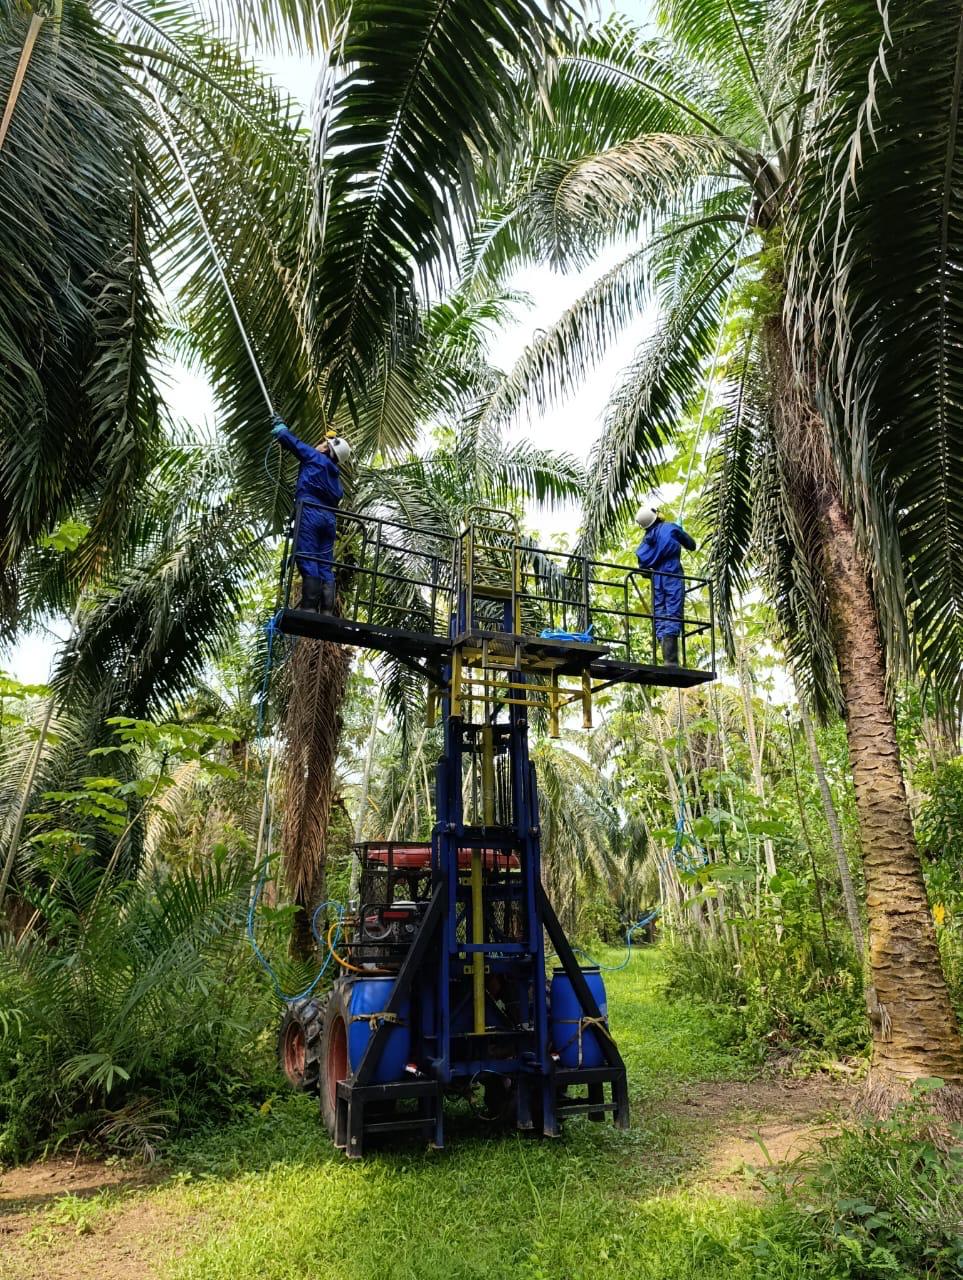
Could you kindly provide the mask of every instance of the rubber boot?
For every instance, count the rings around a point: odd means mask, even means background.
[[[320,613],[325,614],[333,614],[335,610],[336,594],[336,586],[334,582],[321,582],[320,603],[318,607]]]
[[[302,580],[302,588],[301,597],[298,608],[311,611],[318,610],[324,584],[320,578],[303,575]]]
[[[678,656],[679,638],[677,635],[663,637],[661,642],[664,665],[673,666],[679,666]]]

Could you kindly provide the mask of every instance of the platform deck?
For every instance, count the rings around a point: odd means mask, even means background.
[[[490,658],[513,655],[517,648],[523,658],[526,671],[555,671],[560,675],[574,675],[587,671],[594,681],[606,683],[627,683],[650,686],[686,688],[710,681],[716,676],[714,671],[626,661],[614,649],[607,646],[490,631],[471,631],[458,635],[453,643],[468,651],[479,651],[487,643]],[[409,663],[425,664],[426,670],[437,677],[442,664],[449,656],[453,647],[450,637],[414,630],[384,626],[312,611],[288,608],[281,612],[278,627],[283,633],[359,647],[389,654]]]

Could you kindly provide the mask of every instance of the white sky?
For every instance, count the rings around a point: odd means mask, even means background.
[[[612,345],[597,368],[563,404],[544,415],[521,421],[508,431],[509,439],[525,435],[537,445],[565,451],[585,460],[600,429],[602,413],[612,388],[639,343],[652,328],[653,314],[627,329],[620,341]],[[537,330],[549,327],[593,280],[620,257],[616,249],[601,255],[592,267],[577,274],[562,274],[544,266],[519,271],[509,284],[532,299],[531,308],[517,312],[516,323],[494,333],[490,349],[494,365],[509,370]],[[52,620],[47,631],[32,634],[7,653],[0,652],[0,664],[25,683],[41,683],[48,678],[59,636],[64,639],[67,629],[65,620]],[[200,428],[214,421],[215,407],[209,383],[202,377],[176,366],[166,397],[173,415]],[[261,57],[261,64],[309,110],[319,67],[312,60],[288,57]],[[576,529],[577,511],[573,507],[552,512],[531,510],[530,522],[546,535]],[[624,13],[641,22],[649,17],[650,0],[617,0],[611,4],[604,2],[598,7]]]

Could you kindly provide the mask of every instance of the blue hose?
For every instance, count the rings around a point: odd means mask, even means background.
[[[653,922],[661,913],[661,909],[657,907],[644,915],[627,929],[625,935],[626,954],[622,962],[616,965],[607,965],[597,961],[582,949],[576,946],[571,946],[574,952],[590,962],[593,967],[612,972],[623,970],[630,962],[633,946],[632,937],[635,932]]]
[[[279,622],[282,610],[278,610],[268,621],[264,627],[267,640],[267,649],[262,683],[258,699],[258,710],[255,737],[259,740],[262,736],[267,708],[270,683],[274,662],[274,647],[275,639],[279,632]]]
[[[255,918],[256,910],[270,868],[266,863],[256,886],[247,914],[247,935],[254,954],[268,975],[278,999],[286,1003],[294,1003],[308,998],[313,994],[330,964],[334,949],[329,948],[328,953],[311,983],[300,992],[293,994],[285,994],[273,967],[258,945],[255,935]],[[311,921],[311,931],[316,940],[321,943],[317,927],[317,922],[321,912],[328,907],[334,907],[338,916],[337,927],[333,945],[336,946],[342,932],[345,908],[340,902],[329,900],[321,903],[314,911]]]

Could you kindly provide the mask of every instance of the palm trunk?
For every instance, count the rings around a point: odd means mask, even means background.
[[[873,1069],[884,1078],[907,1080],[927,1076],[963,1083],[963,1046],[942,970],[905,788],[893,714],[886,695],[885,669],[875,604],[851,520],[834,490],[827,490],[819,505],[825,544],[825,574],[840,681],[846,707],[846,722],[865,874],[869,936],[868,959],[876,999],[870,1011],[874,1036]]]
[[[867,1002],[873,1036],[873,1070],[883,1085],[929,1076],[963,1084],[963,1044],[940,962],[934,925],[930,914],[902,768],[893,713],[887,696],[886,675],[877,608],[867,565],[856,539],[852,518],[842,505],[826,424],[814,407],[813,397],[793,373],[789,340],[779,320],[772,323],[766,339],[776,394],[773,432],[782,491],[800,530],[816,525],[813,570],[819,573],[825,590],[845,718],[865,880],[868,930]]]
[[[804,704],[800,698],[799,707],[802,724],[819,790],[825,817],[838,868],[846,912],[856,951],[862,964],[864,959],[865,943],[856,893],[835,805],[829,785],[811,718]]]
[[[351,660],[350,650],[337,644],[300,640],[286,667],[288,691],[284,731],[286,746],[283,768],[283,838],[286,884],[297,909],[292,929],[291,950],[296,957],[309,959],[315,948],[310,927],[313,907],[325,898],[326,837],[333,792],[336,759],[342,723],[340,711],[346,692]]]

